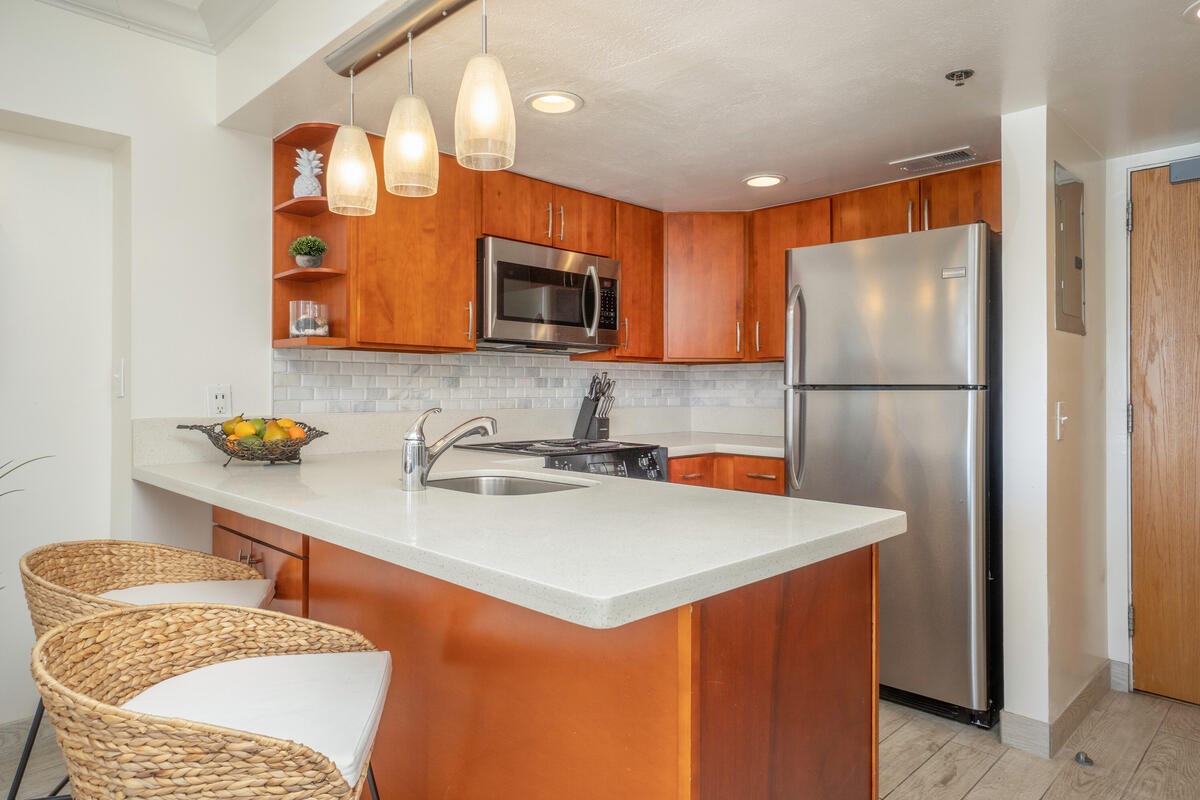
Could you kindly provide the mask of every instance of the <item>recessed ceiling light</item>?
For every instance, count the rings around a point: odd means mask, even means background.
[[[743,182],[750,187],[759,188],[773,187],[786,181],[786,177],[780,174],[772,173],[757,173],[744,178]]]
[[[1193,2],[1184,10],[1183,15],[1185,21],[1195,24],[1200,24],[1200,0],[1196,0],[1196,2]]]
[[[578,110],[584,103],[581,97],[573,93],[561,90],[538,91],[525,97],[525,104],[537,112],[556,115],[568,113]]]

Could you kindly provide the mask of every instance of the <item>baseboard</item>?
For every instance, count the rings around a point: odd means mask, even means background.
[[[1127,693],[1132,691],[1130,666],[1127,662],[1110,661],[1110,690],[1123,692]]]
[[[1022,716],[1005,710],[1001,710],[1001,741],[1005,744],[1047,758],[1052,758],[1110,688],[1113,680],[1110,662],[1105,662],[1079,694],[1051,724]]]

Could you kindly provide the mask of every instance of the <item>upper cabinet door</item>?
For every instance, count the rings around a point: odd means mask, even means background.
[[[612,351],[616,356],[640,359],[662,359],[664,351],[663,322],[663,216],[660,212],[624,203],[616,203],[616,241],[615,256],[621,263],[621,275],[619,316],[621,345]]]
[[[995,231],[1001,231],[1000,190],[1000,162],[930,175],[920,180],[921,192],[920,229],[940,228],[972,223],[983,220]]]
[[[557,242],[558,226],[558,215],[555,203],[555,188],[552,184],[507,171],[482,172],[482,233],[487,235],[550,246]]]
[[[475,242],[477,174],[458,165],[453,156],[441,155],[438,193],[428,198],[405,198],[380,190],[376,214],[357,218],[357,237],[353,278],[358,341],[364,344],[435,350],[474,350],[474,333],[471,326],[475,296]],[[382,138],[371,137],[378,172],[382,175]]]
[[[666,359],[680,361],[733,361],[742,359],[748,340],[743,326],[742,307],[745,273],[745,213],[689,213],[667,214],[665,227]]]
[[[920,214],[918,206],[920,198],[919,181],[914,179],[892,183],[832,196],[832,241],[837,242],[908,232],[920,229]]]
[[[553,246],[564,249],[608,257],[612,257],[614,236],[614,203],[612,199],[560,186],[554,186]]]
[[[746,322],[748,346],[744,348],[747,360],[769,361],[784,359],[785,314],[787,289],[786,280],[786,252],[791,248],[830,243],[830,197],[753,211],[749,217],[749,261]]]

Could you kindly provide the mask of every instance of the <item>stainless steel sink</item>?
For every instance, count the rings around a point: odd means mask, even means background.
[[[427,485],[431,488],[438,488],[481,495],[529,495],[585,488],[581,485],[514,476],[492,475],[478,475],[428,480]]]

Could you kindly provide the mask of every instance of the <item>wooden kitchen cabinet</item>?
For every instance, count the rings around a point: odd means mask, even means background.
[[[834,195],[831,199],[831,240],[837,242],[897,234],[920,229],[920,179],[911,179]]]
[[[786,494],[785,473],[785,460],[776,458],[713,453],[702,455],[672,458],[668,462],[669,482],[760,493],[780,495]]]
[[[1001,217],[1000,162],[993,163],[935,174],[920,179],[921,208],[920,225],[923,229],[941,228],[973,223],[982,220],[988,223],[993,231],[1001,231]]]
[[[213,507],[212,550],[214,555],[232,560],[248,562],[266,577],[275,581],[275,594],[268,609],[303,617],[308,617],[308,537],[288,530],[223,509]]]
[[[697,213],[670,213],[665,215],[665,360],[691,362],[718,361],[741,361],[749,343],[743,323],[743,302],[745,285],[746,213],[701,212]]]
[[[621,278],[618,316],[620,344],[616,347],[596,353],[577,355],[575,359],[593,361],[654,361],[663,359],[663,213],[618,201],[616,205],[616,233],[614,257],[621,262]]]
[[[482,212],[482,234],[610,257],[613,252],[614,200],[506,171],[483,172],[481,182]]]
[[[757,210],[750,213],[748,224],[749,250],[746,326],[749,339],[745,357],[749,361],[775,361],[784,359],[785,318],[787,289],[786,251],[791,248],[830,243],[831,199],[826,197],[807,201]]]
[[[355,304],[356,339],[360,345],[443,351],[474,350],[475,238],[478,173],[459,166],[453,156],[440,155],[438,192],[433,196],[420,198],[400,197],[380,189],[376,214],[357,219],[353,293]],[[378,172],[382,176],[382,138],[370,137]]]

